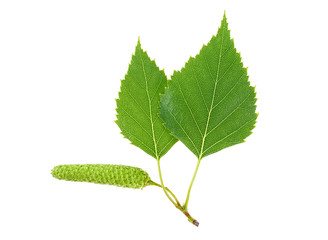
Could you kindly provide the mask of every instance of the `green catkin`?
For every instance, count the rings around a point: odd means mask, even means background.
[[[104,184],[113,185],[121,187],[132,188],[139,189],[152,184],[148,173],[141,169],[140,168],[122,165],[98,164],[85,164],[81,165],[75,164],[73,165],[61,165],[57,166],[52,169],[52,176],[58,179],[62,180],[84,182],[88,182],[100,184]]]

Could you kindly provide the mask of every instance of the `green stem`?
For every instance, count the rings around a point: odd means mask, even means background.
[[[160,180],[161,184],[161,186],[165,194],[172,203],[177,207],[178,207],[178,203],[175,203],[172,198],[171,198],[167,192],[167,190],[165,186],[164,185],[161,172],[160,163],[160,159],[157,159],[157,163],[158,167]]]
[[[199,226],[199,222],[192,217],[187,210],[186,210],[182,207],[174,194],[166,187],[165,188],[173,197],[175,199],[177,203],[175,206],[188,218],[188,220],[196,226]],[[153,185],[161,188],[163,187],[159,184],[150,180],[149,185]]]
[[[177,198],[169,188],[165,187],[166,191],[170,193],[171,195],[175,200],[178,206],[182,206],[181,205]],[[161,185],[157,183],[152,181],[153,180],[150,180],[149,185],[153,185],[161,188],[163,187]]]
[[[157,186],[162,188],[165,194],[168,198],[175,206],[178,209],[188,218],[188,220],[196,226],[198,227],[199,226],[199,222],[191,216],[185,207],[181,205],[176,197],[168,188],[164,186],[163,180],[161,172],[160,164],[160,160],[158,158],[157,160],[159,173],[161,184],[161,185],[156,183],[152,181],[151,182],[150,184],[153,185]],[[170,193],[175,200],[177,202],[174,202],[172,198],[169,196],[168,192]],[[197,167],[198,169],[198,166]],[[189,190],[190,192],[190,189]]]
[[[174,199],[175,199],[177,206],[181,206],[181,205],[177,198],[173,193],[174,192],[172,192],[166,187],[164,188],[168,191],[166,192],[169,192]]]
[[[183,207],[186,211],[188,210],[188,206],[189,200],[191,189],[197,173],[200,163],[201,159],[199,157],[197,164],[194,174],[189,187],[185,203],[183,206]]]

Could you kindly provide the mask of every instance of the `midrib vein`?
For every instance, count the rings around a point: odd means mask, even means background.
[[[220,68],[222,53],[223,43],[224,35],[224,31],[223,31],[221,40],[221,44],[220,49],[219,58],[217,70],[216,78],[213,92],[211,104],[207,120],[204,134],[202,139],[202,143],[200,153],[198,158],[199,162],[202,158],[204,146],[205,140],[207,135],[207,131],[209,123],[209,122],[213,108],[214,101],[217,85],[219,78],[218,79],[219,75]]]
[[[141,60],[143,72],[145,80],[146,86],[146,90],[149,106],[150,121],[151,123],[152,135],[154,146],[156,159],[159,160],[157,148],[157,145],[155,137],[154,126],[152,114],[151,100],[148,89],[148,81],[147,76],[145,71],[143,58],[142,57],[140,52],[139,55],[139,56]]]

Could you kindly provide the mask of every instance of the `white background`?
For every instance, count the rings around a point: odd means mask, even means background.
[[[0,239],[70,240],[75,239],[221,239],[225,240],[242,239],[287,239],[328,239],[328,187],[327,68],[328,64],[327,9],[322,1],[107,1],[58,0],[54,1],[8,1],[0,2],[0,220]],[[115,100],[139,36],[143,47],[168,76],[182,67],[190,55],[194,56],[218,29],[225,9],[231,33],[248,69],[252,85],[256,85],[258,100],[258,122],[253,134],[244,143],[224,150],[203,159],[191,195],[189,206],[190,213],[200,222],[199,228],[194,227],[165,197],[160,188],[148,187],[141,191],[93,184],[58,181],[49,174],[54,165],[81,163],[111,163],[137,166],[146,170],[158,182],[156,161],[124,139],[115,123]],[[182,143],[177,143],[161,161],[165,182],[183,202],[196,164],[196,158]]]

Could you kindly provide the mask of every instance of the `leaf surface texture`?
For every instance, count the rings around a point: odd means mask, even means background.
[[[125,137],[130,140],[132,144],[140,148],[147,153],[157,159],[161,158],[177,141],[177,140],[164,125],[163,121],[159,116],[160,93],[162,95],[167,84],[167,78],[163,71],[159,70],[155,62],[150,59],[146,52],[142,50],[141,45],[139,40],[124,80],[121,81],[121,87],[117,101],[117,123]]]
[[[168,83],[168,87],[161,99],[160,115],[169,130],[180,140],[200,159],[211,154],[233,145],[243,142],[246,137],[250,135],[255,125],[257,116],[256,112],[256,95],[254,87],[251,86],[248,80],[247,69],[243,67],[240,55],[236,50],[234,46],[234,42],[231,38],[226,17],[224,16],[217,34],[213,36],[208,44],[203,46],[198,55],[193,58],[191,57],[182,70],[174,72],[171,79]]]

